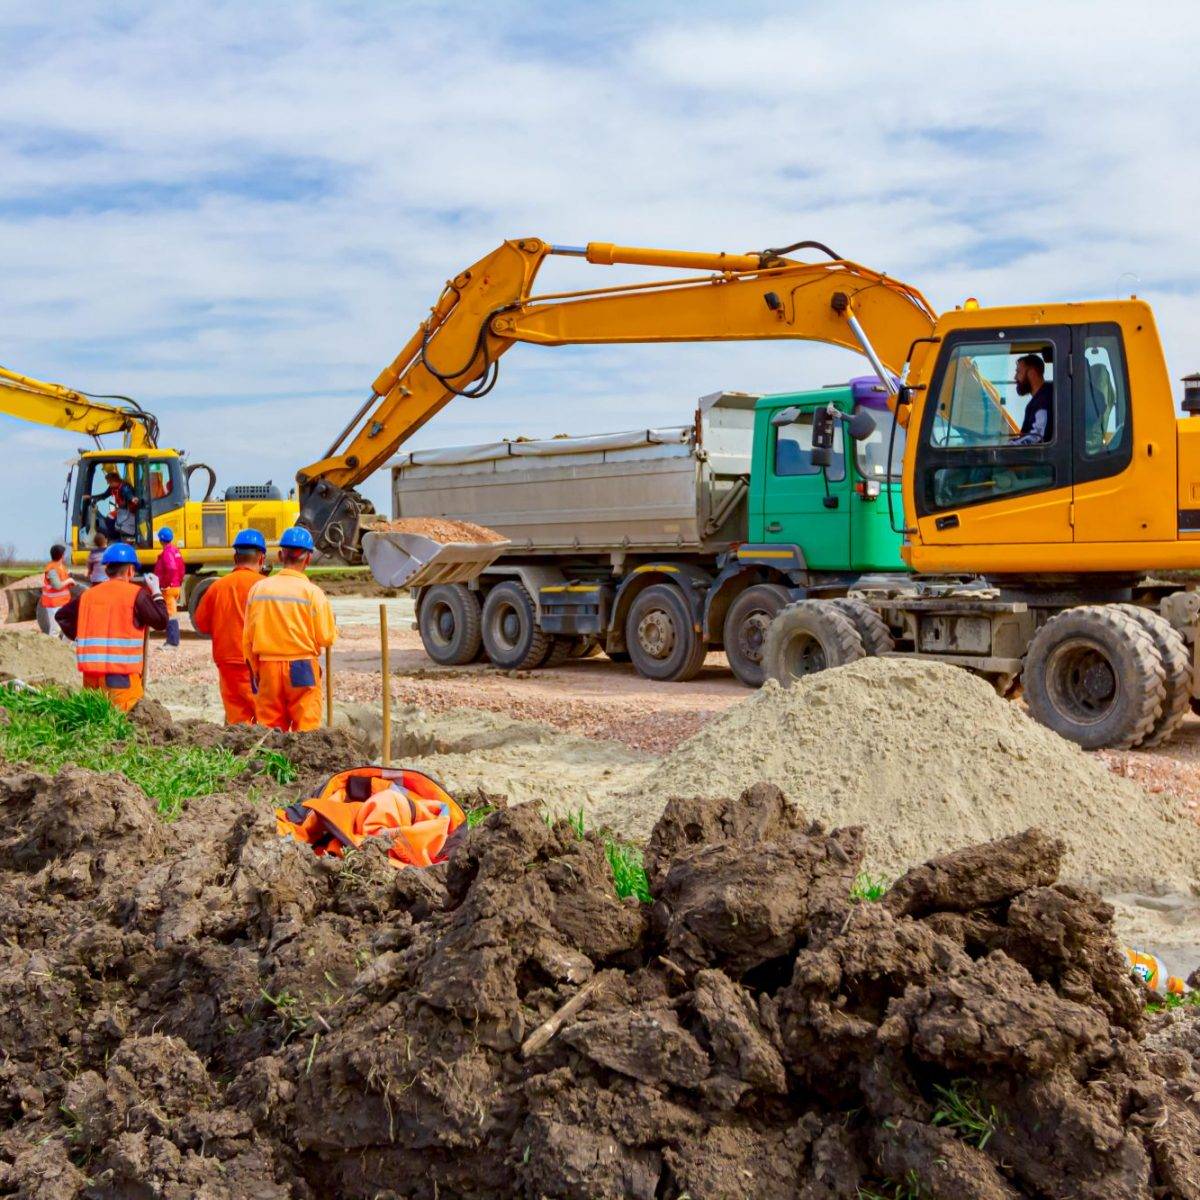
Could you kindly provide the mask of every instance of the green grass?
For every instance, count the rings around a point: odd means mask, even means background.
[[[483,804],[466,810],[466,822],[468,829],[472,829],[483,822],[489,816],[497,810],[495,806]]]
[[[612,874],[617,895],[623,899],[634,895],[642,904],[652,902],[641,850],[637,846],[617,840],[605,831],[602,835],[603,848]],[[565,819],[580,840],[585,836],[586,828],[584,810],[580,808],[561,818],[548,811],[542,813],[547,825],[552,828],[560,819]]]
[[[933,1125],[944,1125],[952,1130],[963,1140],[981,1150],[985,1149],[1000,1123],[1000,1114],[994,1105],[984,1101],[979,1094],[977,1086],[970,1080],[958,1079],[949,1086],[936,1085],[934,1089],[939,1104],[932,1118]]]
[[[1162,997],[1149,1000],[1146,1005],[1147,1011],[1154,1012],[1170,1011],[1187,1007],[1200,1007],[1200,989],[1194,989],[1182,995],[1171,993]]]
[[[868,873],[864,872],[857,876],[851,890],[850,897],[852,901],[869,902],[879,902],[889,889],[890,882],[885,876],[873,876]]]
[[[896,1182],[889,1181],[879,1186],[885,1187],[887,1191],[878,1191],[859,1186],[856,1190],[858,1200],[923,1200],[924,1195],[919,1178],[914,1170],[909,1170],[904,1181]]]
[[[224,790],[258,761],[269,776],[282,784],[296,778],[294,765],[279,751],[260,750],[254,759],[241,758],[224,749],[187,746],[148,746],[138,740],[133,723],[98,690],[64,691],[60,689],[28,690],[0,686],[0,706],[7,712],[7,721],[0,725],[0,757],[52,773],[69,763],[97,771],[122,773],[155,801],[157,813],[167,820],[177,818],[186,800]]]

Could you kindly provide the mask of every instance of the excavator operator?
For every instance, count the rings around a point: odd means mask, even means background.
[[[108,471],[106,475],[107,490],[83,498],[84,505],[109,499],[113,501],[112,513],[99,519],[98,524],[104,525],[102,531],[111,541],[134,541],[136,537],[136,513],[140,505],[134,488],[115,471]]]
[[[1033,353],[1018,357],[1014,377],[1017,395],[1031,397],[1027,404],[1019,435],[1012,444],[1021,445],[1033,445],[1051,442],[1053,438],[1053,385],[1045,380],[1045,363],[1040,355]]]

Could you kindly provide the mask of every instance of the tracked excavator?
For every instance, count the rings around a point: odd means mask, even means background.
[[[0,413],[22,420],[78,433],[92,439],[97,449],[81,450],[68,478],[64,498],[68,507],[66,539],[75,561],[87,554],[97,530],[104,531],[106,520],[114,520],[117,503],[108,485],[114,473],[122,485],[128,485],[137,504],[128,506],[126,536],[136,547],[141,563],[151,565],[159,552],[154,534],[165,525],[171,527],[190,573],[232,562],[232,541],[238,530],[256,528],[271,542],[277,542],[281,532],[294,522],[299,506],[270,484],[227,487],[222,498],[214,498],[216,474],[206,463],[188,463],[180,451],[159,446],[159,424],[155,416],[129,397],[93,395],[0,368]],[[198,471],[207,478],[204,493],[195,496],[191,480]],[[104,448],[103,438],[119,437],[119,445]]]
[[[986,677],[1005,693],[1020,685],[1033,715],[1087,748],[1153,746],[1169,738],[1200,694],[1197,654],[1200,594],[1180,573],[1200,569],[1200,375],[1186,379],[1182,418],[1177,411],[1152,310],[1138,299],[981,308],[974,300],[939,315],[916,289],[811,242],[746,254],[678,252],[595,243],[571,248],[527,238],[509,241],[451,280],[429,314],[322,459],[298,473],[302,519],[322,547],[352,560],[394,563],[399,535],[386,530],[354,488],[452,398],[484,396],[495,386],[502,354],[519,342],[541,345],[791,339],[818,341],[862,352],[886,389],[903,438],[901,502],[891,515],[913,577],[880,583],[836,605],[794,589],[795,601],[771,620],[763,663],[782,682],[874,652],[956,663]],[[547,256],[687,271],[686,276],[570,292],[535,294],[532,283]],[[496,556],[496,546],[456,546],[448,564],[433,543],[406,548],[410,587],[444,568],[466,579]],[[1047,390],[1038,392],[1047,416],[1036,436],[1023,432],[1028,397],[1012,384],[1017,360],[1039,363]],[[832,410],[812,427],[813,462],[827,452],[839,415]],[[798,251],[814,251],[816,262],[793,258]]]

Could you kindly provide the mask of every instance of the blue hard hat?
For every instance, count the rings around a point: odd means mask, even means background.
[[[118,542],[109,546],[105,551],[101,560],[103,565],[119,564],[138,565],[139,561],[135,549],[127,543]]]
[[[264,535],[257,530],[251,529],[239,531],[233,542],[233,549],[253,549],[265,553],[266,549],[266,543]]]
[[[169,527],[163,527],[158,530],[157,535],[158,540],[163,543],[169,543],[173,541],[174,537],[173,530]]]
[[[315,552],[315,545],[311,534],[305,527],[295,526],[288,529],[282,534],[279,544],[281,548],[299,549],[310,552]]]

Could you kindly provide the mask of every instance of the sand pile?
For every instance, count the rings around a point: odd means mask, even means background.
[[[885,904],[854,904],[847,893],[861,864],[862,830],[813,826],[769,786],[730,801],[673,803],[650,842],[654,906],[617,899],[600,842],[525,806],[495,813],[471,832],[447,868],[394,871],[375,845],[341,862],[277,837],[269,803],[211,796],[165,826],[137,788],[72,768],[51,779],[28,771],[0,779],[0,878],[11,918],[0,954],[0,1193],[33,1200],[199,1197],[214,1200],[586,1198],[590,1200],[860,1200],[864,1195],[1133,1198],[1200,1196],[1200,1076],[1191,1026],[1161,1023],[1146,1040],[1146,1015],[1109,930],[1110,909],[1084,890],[1055,884],[1062,846],[1038,831],[948,857],[899,881]],[[947,1120],[947,1088],[976,1118]]]
[[[79,685],[80,677],[76,667],[74,650],[71,644],[57,638],[52,638],[37,631],[0,629],[0,679],[19,679],[29,682],[55,683],[71,687]]]
[[[658,815],[645,796],[732,795],[759,781],[774,783],[815,818],[834,824],[861,823],[869,828],[867,858],[871,867],[890,876],[935,854],[1037,825],[1068,842],[1064,876],[1104,891],[1190,892],[1200,872],[1200,829],[1164,797],[1151,796],[1031,719],[976,677],[948,665],[871,659],[806,679],[789,691],[772,684],[720,715],[663,759],[641,788],[606,805],[602,814],[614,827],[645,835]]]
[[[0,625],[34,619],[43,581],[41,574],[35,574],[14,581],[0,588]]]

